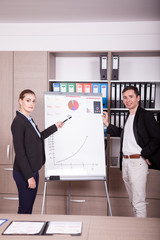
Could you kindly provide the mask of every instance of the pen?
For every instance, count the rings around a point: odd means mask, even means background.
[[[68,118],[63,121],[63,123],[72,118],[72,116],[69,116]]]

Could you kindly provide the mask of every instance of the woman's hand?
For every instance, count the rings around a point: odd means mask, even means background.
[[[57,128],[62,128],[64,124],[64,122],[60,121],[55,124]]]
[[[36,183],[34,177],[30,178],[28,180],[28,188],[33,189],[37,188],[36,187]]]
[[[108,113],[107,112],[103,112],[102,119],[103,117],[103,121],[106,127],[108,127],[109,123],[108,117]]]

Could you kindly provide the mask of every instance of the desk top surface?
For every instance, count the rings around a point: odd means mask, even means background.
[[[24,238],[25,239],[31,239],[35,240],[40,239],[46,240],[44,239],[69,240],[106,240],[110,239],[112,240],[116,239],[121,240],[160,240],[160,218],[146,218],[146,219],[130,217],[115,217],[99,216],[63,215],[30,215],[16,214],[12,215],[8,214],[1,214],[0,219],[7,219],[9,220],[0,226],[0,239],[4,239],[6,240],[10,239],[15,240]],[[11,221],[82,221],[83,225],[82,230],[82,236],[59,235],[45,236],[46,235],[40,236],[11,236],[1,235],[3,231],[4,231]]]

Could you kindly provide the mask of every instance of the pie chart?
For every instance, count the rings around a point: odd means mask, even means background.
[[[71,100],[68,102],[68,106],[70,110],[74,111],[78,109],[79,107],[79,103],[75,100]]]

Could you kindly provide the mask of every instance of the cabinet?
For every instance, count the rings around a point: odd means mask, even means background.
[[[16,213],[18,204],[17,190],[16,185],[12,177],[12,173],[14,154],[12,141],[12,137],[10,129],[11,124],[16,112],[19,108],[18,102],[18,98],[21,91],[28,88],[33,90],[36,94],[37,100],[37,104],[32,116],[39,127],[40,131],[44,129],[44,121],[43,92],[47,90],[47,52],[0,52],[0,58],[1,62],[0,67],[0,72],[1,78],[0,85],[1,97],[2,101],[1,105],[1,109],[2,117],[1,115],[2,122],[0,126],[1,135],[0,146],[0,170],[2,178],[0,190],[0,212],[11,212]],[[41,209],[43,188],[44,184],[44,168],[40,172],[40,182],[39,187],[38,194],[34,208],[33,213],[40,213]]]
[[[13,102],[12,103],[13,95],[13,53],[11,52],[0,52],[0,87],[1,103],[0,107],[1,117],[0,131],[1,135],[0,142],[0,164],[11,164],[12,162],[12,138],[10,130],[10,128],[12,120]]]
[[[19,94],[22,90],[26,89],[30,89],[34,91],[36,95],[36,106],[32,116],[36,123],[37,123],[40,130],[43,130],[44,126],[44,114],[43,95],[44,91],[47,91],[47,52],[30,52],[26,51],[28,52],[14,52],[14,115],[17,109],[19,109],[18,100]]]

